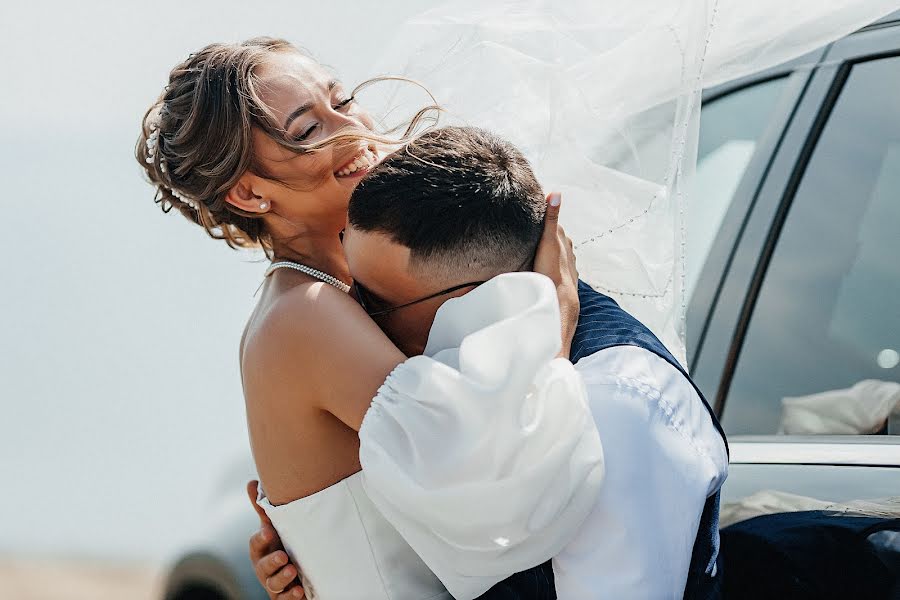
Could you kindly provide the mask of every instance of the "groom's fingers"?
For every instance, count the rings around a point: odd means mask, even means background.
[[[264,558],[281,549],[276,531],[271,525],[263,525],[250,537],[249,550],[251,562],[255,565],[259,564]],[[268,576],[272,573],[265,573]]]
[[[290,563],[288,555],[283,549],[277,533],[265,512],[256,501],[258,494],[258,481],[253,480],[247,483],[247,494],[260,520],[260,529],[251,536],[249,543],[249,552],[254,571],[259,581],[265,588],[271,600],[297,600],[305,597],[304,592],[299,583],[297,567]]]
[[[263,508],[257,503],[259,482],[256,480],[252,480],[247,483],[246,489],[252,506],[259,517],[262,525],[271,525],[271,521]]]
[[[287,554],[282,550],[276,550],[253,562],[254,570],[259,581],[269,594],[271,599],[303,598],[303,593],[298,578],[298,572],[296,567],[290,563]]]
[[[295,566],[289,563],[286,554],[282,551],[278,551],[261,561],[261,568],[267,575],[265,579],[265,585],[268,590],[278,593],[284,590],[292,583],[296,581],[298,574]]]
[[[281,593],[276,596],[276,600],[297,600],[301,599],[306,598],[303,588],[298,585]]]
[[[255,572],[259,580],[263,582],[270,577],[280,568],[289,563],[287,555],[283,550],[273,547],[274,531],[270,531],[267,527],[263,527],[252,536],[250,542],[250,558]]]
[[[271,533],[267,529],[261,528],[253,533],[249,542],[249,550],[251,561],[255,564],[270,552],[270,546],[273,540]]]
[[[265,586],[270,592],[274,590],[278,598],[287,597],[298,597],[299,592],[294,592],[294,588],[300,588],[297,578],[298,574],[296,569],[293,565],[289,564],[275,574],[265,580]]]

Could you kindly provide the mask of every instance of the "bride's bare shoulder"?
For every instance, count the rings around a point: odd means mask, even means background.
[[[342,374],[348,369],[359,370],[358,363],[365,363],[402,360],[402,355],[351,296],[327,284],[316,282],[298,285],[286,291],[259,308],[248,326],[242,351],[241,366],[245,379],[256,369],[264,369],[270,375],[274,369],[289,370],[293,373],[312,373],[310,377],[320,379]]]
[[[311,282],[298,285],[261,302],[248,322],[244,335],[241,351],[242,363],[257,359],[271,359],[288,353],[292,354],[312,352],[328,340],[330,330],[341,323],[347,321],[365,324],[368,318],[353,299],[347,294],[327,284],[319,282]]]
[[[272,403],[295,402],[301,396],[313,405],[333,414],[348,426],[357,429],[377,390],[389,373],[406,358],[376,325],[351,296],[325,284],[313,283],[296,286],[264,307],[253,318],[245,340],[241,361],[244,389],[248,402],[259,400],[268,406]]]

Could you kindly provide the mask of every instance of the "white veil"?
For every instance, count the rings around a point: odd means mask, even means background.
[[[684,360],[684,230],[685,192],[695,167],[701,89],[773,66],[817,48],[900,8],[900,0],[554,0],[510,1],[460,0],[443,3],[409,19],[383,53],[378,69],[385,74],[401,74],[422,81],[449,112],[445,123],[477,125],[495,131],[519,146],[531,161],[545,189],[563,191],[563,223],[576,246],[580,276],[597,289],[609,294],[656,332],[679,359]]]

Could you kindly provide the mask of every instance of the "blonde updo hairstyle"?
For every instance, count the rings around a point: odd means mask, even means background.
[[[384,144],[403,144],[427,122],[426,129],[435,123],[440,109],[434,102],[417,113],[405,126],[405,133],[399,138],[359,129],[341,131],[320,142],[306,145],[293,142],[274,126],[270,110],[260,98],[257,69],[273,52],[304,52],[283,39],[260,37],[236,44],[209,44],[173,68],[163,92],[145,114],[135,153],[149,180],[156,187],[155,202],[167,213],[175,209],[200,226],[213,238],[223,240],[233,248],[261,248],[271,257],[272,239],[259,215],[242,211],[226,201],[226,196],[247,170],[270,179],[253,155],[252,128],[261,129],[280,145],[298,153],[314,152],[332,144],[362,139]],[[351,95],[375,81],[403,78],[383,77],[364,81]]]

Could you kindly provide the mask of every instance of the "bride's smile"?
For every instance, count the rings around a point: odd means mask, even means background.
[[[358,179],[362,178],[377,162],[377,150],[373,147],[366,147],[361,149],[348,161],[339,168],[335,173],[335,178],[343,178],[352,177]]]

